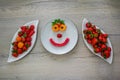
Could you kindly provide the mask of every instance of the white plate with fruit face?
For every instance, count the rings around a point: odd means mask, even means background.
[[[58,19],[54,19],[47,23],[46,26],[42,27],[41,34],[41,41],[43,45],[44,48],[48,51],[54,54],[58,54],[58,55],[67,53],[73,49],[77,43],[78,39],[78,32],[75,26],[70,20],[66,19],[61,19],[62,18]]]
[[[86,45],[89,49],[90,51],[104,60],[110,64],[112,63],[113,55],[113,49],[109,38],[108,34],[107,34],[102,30],[101,29],[90,22],[85,18],[84,19],[82,23],[82,31],[83,39]]]
[[[38,20],[34,20],[34,21],[29,22],[19,28],[13,37],[12,42],[11,40],[9,55],[7,63],[8,62],[13,62],[18,60],[22,58],[28,54],[32,49],[35,43],[37,35],[37,28],[39,20],[38,22]]]

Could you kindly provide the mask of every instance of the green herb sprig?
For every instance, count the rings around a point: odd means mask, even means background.
[[[66,24],[63,22],[65,21],[60,19],[56,19],[52,22],[52,26],[54,26],[54,25],[59,23],[62,24]]]

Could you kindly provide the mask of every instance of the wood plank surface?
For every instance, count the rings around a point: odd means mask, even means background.
[[[119,80],[120,78],[120,48],[119,50],[120,42],[120,0],[0,0],[0,80]],[[40,36],[41,30],[46,24],[50,20],[58,17],[67,18],[73,21],[77,28],[79,33],[79,38],[78,43],[72,51],[67,54],[61,55],[54,55],[50,53],[44,49],[40,40]],[[110,37],[114,52],[113,62],[111,65],[107,63],[98,57],[94,55],[88,50],[83,41],[81,32],[82,30],[82,21],[85,17],[86,18],[98,26],[110,35],[109,37]],[[39,25],[37,41],[35,46],[31,52],[24,58],[16,62],[11,63],[7,63],[7,59],[8,57],[11,40],[14,34],[19,27],[20,26],[32,20],[37,20],[35,19],[40,19]]]

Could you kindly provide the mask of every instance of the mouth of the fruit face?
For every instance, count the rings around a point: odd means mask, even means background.
[[[58,47],[62,47],[68,44],[70,40],[71,39],[67,38],[63,41],[65,42],[59,43],[55,41],[51,38],[49,40],[52,45]]]

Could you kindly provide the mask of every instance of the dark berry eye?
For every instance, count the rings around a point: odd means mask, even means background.
[[[54,25],[53,27],[52,25],[52,30],[55,32],[59,31],[59,29],[58,25]]]
[[[67,27],[65,26],[67,25],[61,24],[60,27],[60,31],[65,31]]]
[[[56,29],[57,29],[57,27],[53,27]]]

